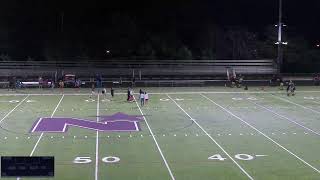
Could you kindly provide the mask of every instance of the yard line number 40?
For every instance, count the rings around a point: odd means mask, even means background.
[[[249,161],[255,159],[255,157],[263,157],[268,155],[257,155],[241,154],[236,154],[234,157],[237,159],[245,161]],[[220,154],[217,154],[213,155],[207,158],[210,160],[214,160],[223,161],[227,159],[227,158],[222,157]]]

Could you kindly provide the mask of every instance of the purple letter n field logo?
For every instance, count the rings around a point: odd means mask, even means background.
[[[115,131],[118,132],[122,131],[125,132],[140,131],[140,127],[139,122],[142,121],[142,116],[133,115],[129,115],[119,112],[110,116],[99,116],[100,121],[98,122],[92,120],[75,118],[57,117],[51,117],[53,118],[47,117],[39,118],[32,127],[30,131],[33,132],[45,132],[60,133],[64,133],[68,131],[69,126],[77,127],[85,129],[96,130],[94,131],[111,132]]]

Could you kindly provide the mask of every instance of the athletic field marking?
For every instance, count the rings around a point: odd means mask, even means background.
[[[257,157],[265,157],[269,155],[267,155],[254,155]]]
[[[312,101],[313,103],[320,104],[320,102],[314,101]]]
[[[180,105],[167,94],[167,95],[181,110],[191,119],[193,119],[193,121],[207,136],[222,150],[234,163],[249,179],[253,180],[253,178],[238,164],[229,154],[213,137],[212,139],[212,136],[204,129],[203,128],[200,124],[187,113]]]
[[[100,101],[105,102],[110,102],[112,100],[107,99],[103,99]]]
[[[151,134],[154,141],[161,156],[166,166],[172,180],[176,180],[175,179],[172,172],[171,171],[171,170],[166,160],[158,143],[155,137],[153,131],[152,133],[151,127],[150,127],[148,122],[145,116],[143,116],[143,112],[140,107],[137,101],[136,100],[135,96],[133,96],[133,97],[138,108],[140,112],[143,117],[144,121],[145,121],[150,133]],[[142,134],[141,135],[142,137]]]
[[[99,144],[99,132],[97,129],[96,134],[96,150],[95,154],[96,152],[95,165],[95,180],[98,180],[98,164],[99,160],[98,160]],[[99,122],[99,110],[100,108],[99,103],[100,105],[99,101],[100,102],[99,98],[99,94],[98,93],[97,106],[97,111],[96,116],[97,114],[96,122]]]
[[[311,100],[320,100],[320,97],[307,96],[309,97],[304,97],[304,99]]]
[[[39,143],[42,138],[44,133],[41,133],[40,138],[39,136],[38,140],[32,150],[30,154],[30,156],[32,156],[36,149]],[[51,117],[53,117],[58,108],[62,101],[64,97],[64,96],[63,94],[59,101],[57,105],[51,115]]]
[[[14,110],[15,112],[15,109],[23,103],[29,96],[30,95],[27,96],[19,103],[10,111],[0,120],[0,125],[2,123],[4,119],[6,119]]]
[[[316,132],[313,130],[293,120],[289,118],[274,111],[262,105],[258,104],[254,102],[250,102],[272,113],[277,116],[283,118],[281,119],[285,119],[303,128],[304,129],[309,131],[315,134],[320,136],[320,133]]]
[[[283,101],[288,102],[295,105],[305,109],[307,109],[315,113],[320,114],[320,112],[313,109],[307,107],[300,104],[298,104],[287,99],[273,95],[274,94],[271,94],[272,96]]]
[[[95,102],[95,100],[93,99],[87,99],[84,101],[89,102]]]
[[[277,94],[283,94],[283,91],[251,91],[247,92],[239,91],[228,92],[222,91],[191,91],[189,92],[177,92],[159,93],[148,93],[151,94],[157,95],[176,94],[218,94],[260,94],[268,94],[272,93]],[[63,95],[68,96],[86,96],[93,95],[90,93],[74,93],[56,94],[52,94],[47,93],[41,94],[37,93],[23,94],[19,93],[17,94],[0,94],[0,96],[24,96],[28,95],[45,96],[59,96]],[[320,91],[296,91],[294,92],[309,93],[320,93]],[[121,95],[128,94],[126,93],[115,93]],[[135,95],[139,95],[139,93],[134,93]]]
[[[230,111],[217,103],[213,101],[213,100],[202,94],[199,94],[203,97],[207,99],[217,106],[219,107],[229,114],[236,118],[250,127],[268,139],[275,144],[295,157],[306,165],[313,169],[317,172],[320,173],[320,170],[319,170],[301,158],[289,150],[287,149],[283,146],[268,136],[253,126],[241,118],[234,114]]]

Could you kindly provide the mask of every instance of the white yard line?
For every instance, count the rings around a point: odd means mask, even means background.
[[[273,95],[274,94],[270,94],[273,96],[271,97],[274,97],[283,101],[293,104],[302,108],[307,109],[315,113],[320,114],[320,111],[317,111],[313,109],[307,107],[300,104],[298,104],[287,99]]]
[[[320,136],[320,133],[317,132],[297,122],[289,118],[274,111],[264,106],[251,101],[250,102],[270,112],[279,117],[283,119],[285,119],[303,128],[304,129],[309,131],[315,134]]]
[[[312,101],[313,103],[320,104],[320,102],[314,101]]]
[[[201,125],[186,112],[178,103],[167,94],[168,97],[183,111],[190,119],[191,120],[208,136],[226,155],[231,159],[236,166],[238,166],[238,167],[249,179],[253,180],[253,176],[252,178],[247,171],[243,168],[234,160],[232,156],[230,156],[228,152],[213,138],[212,137]]]
[[[284,94],[284,91],[247,91],[249,92],[243,91],[232,91],[234,92],[220,91],[185,91],[183,92],[163,92],[165,93],[160,92],[148,93],[151,94],[157,95],[176,94],[197,94],[201,93],[206,94],[238,94],[236,93],[245,94],[268,94],[272,93],[277,94]],[[90,93],[64,93],[64,95],[69,96],[88,96],[92,94]],[[47,96],[58,96],[62,94],[47,93],[43,94],[39,93],[32,93],[28,95]],[[0,96],[24,96],[28,94],[23,94],[19,93],[15,94],[1,94],[0,92]],[[309,93],[320,93],[320,91],[296,91],[294,92]],[[121,93],[116,93],[114,94],[119,94],[123,95],[128,93],[123,92]],[[134,93],[135,95],[140,94],[138,93]]]
[[[99,163],[98,165],[99,159],[98,161],[99,157],[99,132],[97,129],[96,134],[96,150],[95,154],[96,152],[95,163],[95,180],[98,180],[98,167]],[[98,93],[97,104],[97,116],[96,121],[99,122],[99,104],[100,98],[99,100],[99,95]]]
[[[211,99],[206,96],[202,94],[200,94],[200,95],[208,100],[225,111],[226,112],[236,118],[250,127],[262,135],[275,144],[279,147],[281,148],[299,160],[314,170],[318,173],[320,174],[320,170],[319,170],[301,158],[283,146],[265,134],[247,122],[238,116],[234,114],[230,111],[217,103]]]
[[[32,150],[30,154],[31,157],[34,153],[34,152],[36,149],[39,143],[42,138],[44,133],[41,133],[41,134],[38,140]],[[60,100],[54,110],[50,117],[52,118],[57,110],[64,97],[64,95],[62,95],[62,98],[61,96]]]
[[[14,111],[15,111],[15,109],[21,105],[30,95],[28,95],[19,103],[10,111],[0,120],[0,122],[1,124],[4,120],[5,119]]]
[[[148,122],[143,113],[137,101],[136,100],[135,96],[133,96],[136,104],[141,114],[142,115],[145,122],[149,130],[150,134],[151,134],[154,141],[161,156],[163,161],[164,162],[167,169],[169,173],[172,180],[175,180],[175,177],[174,177],[172,172],[166,159],[163,154],[161,149],[156,139],[154,134],[151,129],[151,127],[150,127]]]

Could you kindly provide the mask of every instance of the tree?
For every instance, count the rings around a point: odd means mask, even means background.
[[[187,46],[183,45],[178,49],[176,56],[177,59],[181,59],[190,60],[192,59],[192,54],[191,50],[189,50]]]

